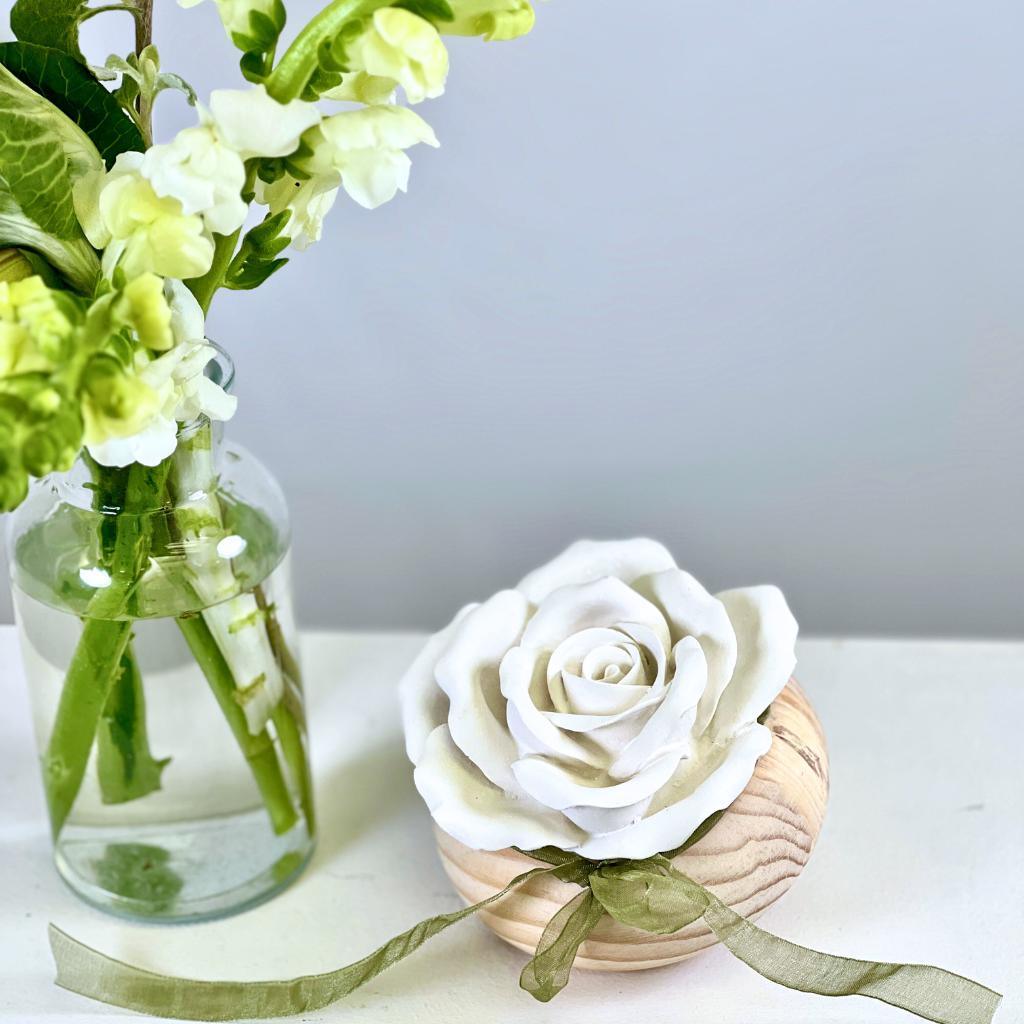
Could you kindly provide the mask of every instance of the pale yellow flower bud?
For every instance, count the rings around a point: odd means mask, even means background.
[[[114,311],[116,316],[135,330],[141,343],[150,350],[165,351],[175,343],[171,327],[171,311],[164,294],[164,281],[155,274],[145,273],[130,281],[125,287],[115,303]]]
[[[487,41],[502,41],[517,38],[530,32],[535,23],[535,13],[528,0],[452,0],[450,5],[455,16],[454,21],[440,23],[441,32],[448,35],[481,36]]]
[[[375,11],[366,30],[345,48],[352,71],[366,71],[369,75],[393,80],[403,88],[409,102],[414,104],[443,94],[448,71],[448,54],[436,28],[428,21],[402,8],[382,8]]]

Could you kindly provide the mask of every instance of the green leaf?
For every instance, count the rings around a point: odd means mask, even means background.
[[[111,689],[102,713],[97,734],[97,772],[103,803],[108,804],[125,803],[145,796],[161,788],[161,776],[170,759],[153,758],[149,744],[142,676],[130,641],[121,659],[120,674]]]
[[[225,279],[225,287],[234,290],[252,290],[263,284],[266,280],[289,262],[288,257],[265,261],[250,261],[237,271]]]
[[[140,96],[150,107],[161,92],[168,90],[182,91],[190,105],[196,106],[197,96],[192,86],[179,75],[161,71],[159,54],[156,47],[150,43],[139,55],[131,54],[126,58],[110,54],[103,68],[111,80],[121,77],[121,84],[112,95],[130,115]]]
[[[232,44],[243,52],[242,69],[247,78],[256,75],[258,70],[259,77],[251,80],[262,80],[269,68],[264,60],[264,55],[271,53],[276,46],[286,22],[286,13],[282,0],[275,0],[270,10],[266,12],[254,8],[250,11],[248,27],[245,31],[231,33]]]
[[[0,246],[11,245],[37,250],[76,287],[85,292],[92,289],[99,270],[98,258],[80,228],[73,197],[73,185],[104,171],[103,159],[87,135],[55,106],[26,86],[4,67],[0,66]]]
[[[88,135],[109,168],[119,153],[131,150],[142,151],[145,147],[140,131],[111,94],[86,67],[59,50],[30,43],[9,42],[0,44],[0,63],[20,80],[63,112]]]
[[[227,271],[224,282],[225,287],[236,290],[250,290],[256,288],[287,263],[289,259],[278,256],[290,243],[291,239],[283,232],[290,218],[290,211],[283,210],[277,214],[269,216],[245,235],[240,246]]]
[[[64,52],[80,62],[86,63],[78,42],[78,27],[81,20],[89,14],[86,0],[17,0],[11,11],[10,18],[11,29],[18,40],[54,48]]]

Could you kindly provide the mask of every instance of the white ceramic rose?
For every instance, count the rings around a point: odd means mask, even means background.
[[[735,589],[712,596],[655,541],[640,539],[618,542],[578,542],[518,584],[460,612],[452,623],[429,641],[401,683],[407,752],[415,767],[415,782],[439,827],[474,849],[559,847],[587,858],[641,858],[678,848],[713,813],[728,806],[743,791],[773,736],[757,719],[786,684],[794,668],[797,625],[780,591],[771,585]]]

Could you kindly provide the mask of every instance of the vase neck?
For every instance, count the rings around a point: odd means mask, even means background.
[[[72,470],[50,480],[62,503],[85,509],[89,508],[106,515],[147,514],[183,503],[202,499],[216,492],[220,471],[223,426],[202,416],[179,426],[175,451],[159,464],[151,467],[136,463],[121,467],[105,466],[95,461],[84,450]]]

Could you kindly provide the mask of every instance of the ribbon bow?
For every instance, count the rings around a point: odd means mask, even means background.
[[[543,931],[535,953],[521,972],[520,986],[540,1001],[550,1001],[567,983],[577,950],[605,913],[624,924],[655,934],[669,934],[702,919],[729,951],[768,980],[796,990],[829,996],[859,995],[880,1000],[939,1024],[990,1024],[1002,996],[983,985],[937,967],[856,960],[818,952],[774,936],[741,917],[708,890],[675,869],[668,855],[628,861],[590,861],[550,847],[528,853],[548,865],[523,872],[497,893],[470,907],[424,920],[388,942],[362,960],[327,973],[280,981],[204,981],[159,975],[116,960],[82,944],[51,924],[50,940],[57,967],[57,984],[74,992],[106,1003],[157,1016],[202,1021],[218,1021],[279,1017],[315,1010],[352,993],[445,929],[493,903],[532,878],[548,875],[580,886],[581,891],[555,913]]]

